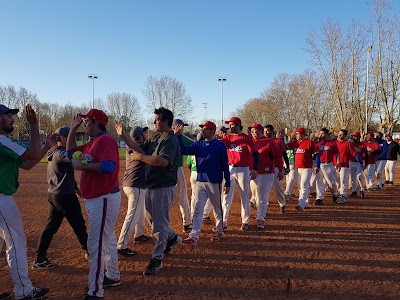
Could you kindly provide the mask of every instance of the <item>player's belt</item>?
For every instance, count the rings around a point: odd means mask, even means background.
[[[231,164],[229,164],[230,166],[235,167],[245,167],[243,166]]]
[[[322,161],[320,162],[326,164],[328,164],[332,162]]]

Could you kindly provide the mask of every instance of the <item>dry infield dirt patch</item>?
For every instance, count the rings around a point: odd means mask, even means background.
[[[296,199],[289,202],[286,215],[280,214],[274,192],[271,193],[270,208],[265,230],[260,232],[256,229],[253,209],[251,227],[249,232],[239,232],[240,222],[239,198],[236,192],[232,207],[229,228],[225,240],[219,243],[210,243],[213,224],[204,225],[198,247],[180,246],[164,259],[165,268],[154,276],[144,277],[142,273],[150,259],[153,247],[152,242],[129,246],[140,253],[134,258],[120,258],[121,286],[107,289],[105,299],[321,299],[400,299],[400,207],[400,175],[396,179],[397,185],[369,193],[366,199],[351,199],[344,205],[333,205],[329,196],[322,207],[311,207],[300,213],[295,211]],[[55,236],[49,250],[49,258],[57,267],[50,270],[30,270],[30,277],[35,286],[50,287],[49,299],[78,299],[86,292],[88,265],[69,225],[65,221]],[[33,262],[36,244],[47,218],[46,166],[43,162],[29,172],[20,170],[20,187],[15,197],[22,216],[28,243],[28,258],[30,267]],[[12,285],[6,261],[3,257],[0,264],[0,291],[12,291]],[[182,220],[176,198],[171,211],[171,227],[183,237],[187,237],[182,232]],[[127,198],[122,194],[121,209],[116,231],[118,237],[126,212]],[[121,163],[120,178],[123,174],[123,163]],[[187,180],[190,174],[185,170]]]

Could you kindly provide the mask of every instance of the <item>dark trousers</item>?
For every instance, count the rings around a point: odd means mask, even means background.
[[[48,193],[49,213],[47,223],[39,239],[36,254],[36,258],[38,259],[47,257],[47,251],[54,235],[58,230],[61,225],[64,218],[65,217],[72,228],[82,248],[87,252],[87,234],[85,222],[83,218],[79,201],[76,195],[62,195],[52,194]]]

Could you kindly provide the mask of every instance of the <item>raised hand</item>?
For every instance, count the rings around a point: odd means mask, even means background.
[[[117,132],[118,135],[121,136],[124,134],[124,130],[123,125],[121,122],[116,121],[115,124],[115,128]]]
[[[77,115],[78,116],[74,116],[73,123],[72,121],[71,129],[76,129],[82,124],[83,120],[83,118],[81,116]]]
[[[25,107],[25,111],[27,120],[31,127],[34,126],[38,126],[38,120],[36,114],[34,110],[30,104],[27,104]]]
[[[51,135],[46,138],[46,146],[50,147],[49,148],[53,146],[57,143],[57,139],[58,135],[59,134],[55,133]]]

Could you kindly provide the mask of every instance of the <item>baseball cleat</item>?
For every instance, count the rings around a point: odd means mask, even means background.
[[[153,258],[150,262],[147,268],[142,274],[146,276],[155,274],[156,272],[163,268],[163,264],[161,260],[155,259]]]
[[[20,300],[30,300],[37,299],[35,300],[42,299],[43,299],[45,295],[49,292],[49,289],[47,288],[33,288],[32,292],[27,296],[23,298],[19,299]]]
[[[187,238],[183,240],[182,239],[182,244],[185,245],[189,245],[196,246],[198,242],[198,241],[190,237]]]

